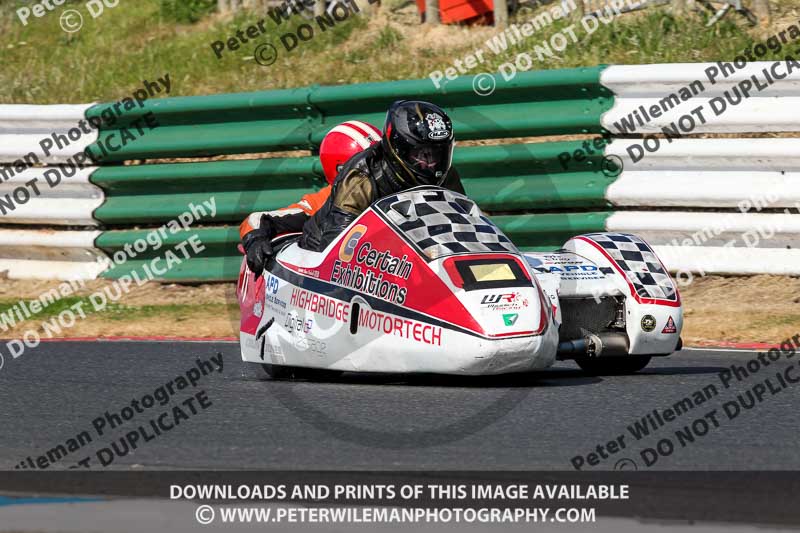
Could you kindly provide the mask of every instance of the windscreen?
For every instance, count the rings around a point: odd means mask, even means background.
[[[377,211],[427,258],[432,259],[462,253],[489,253],[493,252],[518,253],[517,249],[495,224],[488,219],[473,202],[464,196],[445,189],[429,187],[420,187],[381,199],[375,206]]]
[[[509,264],[505,263],[495,263],[493,264],[477,264],[469,265],[468,267],[476,281],[480,282],[493,281],[503,281],[517,279]]]

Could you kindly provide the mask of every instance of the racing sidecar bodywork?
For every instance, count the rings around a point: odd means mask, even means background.
[[[547,368],[559,357],[593,362],[602,358],[672,353],[676,347],[682,321],[677,290],[648,246],[635,236],[596,234],[574,237],[559,252],[522,254],[470,199],[447,190],[423,186],[378,200],[320,254],[299,248],[296,236],[281,236],[273,243],[277,253],[257,280],[243,262],[238,285],[241,314],[241,346],[243,361],[261,364],[273,375],[276,369],[296,368],[365,372],[417,372],[473,375],[518,372]],[[642,261],[633,262],[633,247],[640,251]]]
[[[558,252],[525,252],[525,257],[535,276],[556,306],[555,318],[560,324],[559,359],[574,359],[582,368],[593,373],[624,373],[636,371],[646,366],[652,356],[666,356],[681,348],[680,332],[684,323],[679,293],[673,281],[649,245],[636,235],[615,233],[594,233],[572,237]]]

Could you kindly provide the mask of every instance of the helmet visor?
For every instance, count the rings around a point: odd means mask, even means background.
[[[446,175],[450,168],[452,160],[453,147],[452,143],[414,145],[406,148],[405,153],[398,154],[410,170],[414,173],[421,184],[440,185],[444,180]]]

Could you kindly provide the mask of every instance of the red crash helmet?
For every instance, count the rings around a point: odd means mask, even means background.
[[[364,150],[381,139],[381,131],[371,124],[359,121],[347,121],[336,126],[327,133],[320,146],[320,158],[325,176],[329,184],[333,184],[337,174],[343,164],[354,155]]]

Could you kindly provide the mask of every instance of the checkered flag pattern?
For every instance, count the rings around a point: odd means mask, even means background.
[[[412,243],[431,259],[462,253],[518,252],[513,244],[480,210],[472,201],[461,195],[447,190],[437,189],[433,190],[415,189],[384,198],[378,202],[377,207],[391,222],[400,228]]]
[[[664,270],[656,255],[646,242],[634,235],[617,233],[592,233],[583,236],[591,239],[604,249],[616,262],[632,285],[638,296],[645,298],[671,300],[677,300],[676,290],[670,277]]]

